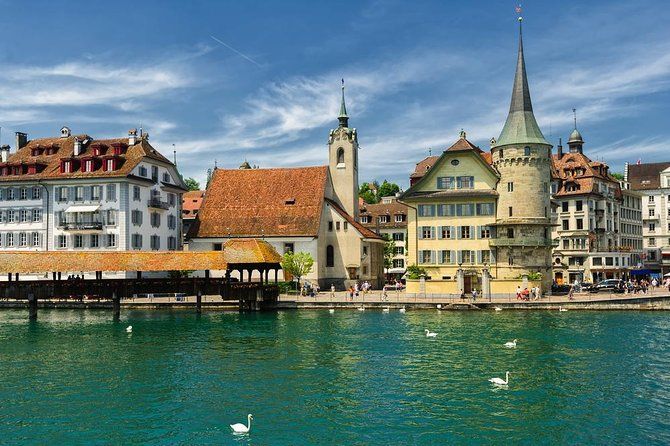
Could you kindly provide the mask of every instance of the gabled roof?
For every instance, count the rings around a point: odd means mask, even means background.
[[[32,174],[24,173],[17,175],[0,176],[0,182],[31,181],[38,179],[97,178],[102,177],[127,177],[131,172],[143,159],[148,158],[170,165],[175,165],[153,148],[146,138],[138,138],[136,144],[128,146],[128,138],[119,138],[95,140],[87,134],[64,137],[42,138],[31,140],[23,147],[9,156],[7,163],[0,163],[0,167],[7,165],[9,166],[38,164],[42,169]],[[105,171],[101,161],[96,164],[94,170],[89,172],[82,172],[80,168],[70,173],[60,173],[61,159],[68,159],[79,161],[92,157],[94,147],[100,147],[102,152],[100,156],[94,157],[100,160],[108,156],[112,156],[113,146],[122,146],[125,151],[116,157],[119,161],[118,169]],[[74,156],[74,143],[76,138],[82,143],[82,152],[78,155]],[[183,186],[181,178],[174,178],[175,184]],[[41,149],[41,154],[33,156],[33,149]],[[56,149],[52,154],[47,154],[47,149]]]
[[[396,222],[394,215],[403,215],[407,216],[408,210],[407,206],[394,200],[390,203],[386,203],[382,202],[374,204],[370,204],[364,203],[360,205],[359,214],[361,216],[370,216],[372,221],[369,223],[362,223],[365,227],[372,228],[407,228],[407,218],[402,222]],[[379,223],[378,217],[383,215],[389,216],[389,223]]]
[[[558,197],[570,195],[575,195],[595,193],[601,193],[596,186],[596,178],[608,183],[615,188],[617,197],[621,195],[619,181],[609,173],[607,164],[597,161],[592,161],[584,154],[580,152],[572,152],[564,154],[559,158],[556,154],[552,155],[552,166],[551,171],[553,180],[560,180],[558,189],[554,196]],[[566,185],[573,183],[579,186],[574,190],[567,190]]]
[[[382,240],[381,237],[369,229],[365,227],[359,222],[358,222],[343,209],[334,201],[330,199],[326,198],[325,201],[341,216],[360,233],[363,238],[368,239],[375,239]]]
[[[318,235],[328,175],[328,166],[312,167],[261,169],[218,169],[214,171],[204,200],[194,223],[189,230],[188,238],[243,236],[307,236],[314,237]]]
[[[632,190],[645,190],[658,189],[662,187],[660,180],[660,173],[669,168],[670,168],[670,162],[662,162],[656,163],[633,164],[628,166],[628,180]]]
[[[195,217],[200,208],[205,194],[205,190],[197,190],[195,191],[189,191],[184,193],[182,197],[182,217],[186,219],[191,219]]]
[[[436,155],[432,155],[425,158],[418,163],[416,165],[414,172],[410,176],[410,178],[419,178],[423,177],[426,172],[432,167],[439,158],[440,157]]]

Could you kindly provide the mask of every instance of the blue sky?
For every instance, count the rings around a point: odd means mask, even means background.
[[[3,143],[13,144],[13,131],[27,131],[31,138],[57,135],[62,124],[97,138],[120,136],[141,123],[154,145],[167,156],[175,145],[182,174],[204,180],[207,167],[236,167],[245,159],[262,167],[326,164],[327,131],[337,124],[340,77],[346,80],[350,125],[358,129],[360,141],[361,181],[390,179],[407,186],[407,176],[432,147],[434,154],[454,143],[462,127],[470,140],[487,150],[489,138],[498,136],[507,114],[516,58],[517,28],[513,1],[492,1],[227,1],[95,2],[74,1],[0,1],[3,36],[0,46],[0,123]],[[576,107],[586,153],[622,171],[624,161],[669,161],[670,71],[670,9],[666,1],[536,1],[523,3],[525,53],[535,114],[546,137],[555,144],[560,136],[566,139],[572,128],[572,107]],[[247,58],[211,39],[211,35],[234,48]]]

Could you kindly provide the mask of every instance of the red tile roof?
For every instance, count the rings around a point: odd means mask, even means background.
[[[552,155],[552,167],[551,171],[553,179],[560,180],[557,192],[553,195],[557,197],[605,192],[598,190],[596,179],[608,183],[608,186],[614,188],[616,197],[621,197],[621,191],[619,183],[609,172],[606,164],[599,161],[592,161],[582,153],[577,152],[564,154],[559,158],[557,154]],[[573,191],[571,185],[576,185]]]
[[[360,207],[359,214],[361,217],[366,216],[370,216],[371,220],[370,223],[362,223],[364,226],[373,230],[378,228],[382,229],[387,228],[407,228],[407,219],[408,207],[405,205],[394,200],[392,203],[385,203],[381,202],[376,204],[369,204],[365,203]],[[389,216],[389,223],[379,223],[379,217],[383,215]],[[395,222],[395,215],[404,215],[405,217],[404,222]]]
[[[197,217],[189,232],[188,238],[240,236],[310,236],[314,237],[318,235],[326,188],[328,169],[325,165],[316,167],[259,169],[216,169],[214,173]]]
[[[659,163],[655,163],[633,164],[628,166],[628,180],[632,190],[644,190],[657,189],[662,187],[660,180],[660,173],[670,167],[670,162],[663,162]]]
[[[29,141],[25,146],[9,156],[7,163],[0,163],[0,173],[4,167],[12,167],[21,166],[23,173],[19,174],[0,175],[0,181],[33,181],[37,179],[72,178],[123,177],[127,176],[144,158],[148,158],[172,165],[173,163],[162,155],[151,146],[146,138],[138,138],[137,143],[128,147],[128,138],[122,138],[95,140],[86,134],[74,136],[64,137],[42,138]],[[107,157],[118,158],[117,169],[108,171],[103,169],[103,160]],[[73,173],[61,173],[60,168],[62,159],[72,160],[75,164]],[[81,161],[91,158],[95,159],[94,168],[91,172],[82,172],[80,166]],[[82,151],[78,156],[74,156],[74,146],[75,138],[82,142]],[[29,165],[38,165],[36,173],[26,173]],[[114,145],[122,148],[122,153],[117,156],[113,154]],[[93,147],[98,147],[102,153],[98,156],[93,156]]]
[[[187,219],[194,219],[196,216],[201,206],[205,193],[205,191],[201,190],[195,191],[189,191],[183,194],[182,201],[182,218]]]
[[[444,151],[451,152],[472,150],[480,156],[487,165],[492,165],[492,156],[490,152],[485,152],[465,138],[461,137],[451,146]],[[418,180],[424,176],[427,171],[431,168],[440,157],[434,155],[424,158],[423,160],[416,164],[415,170],[410,176],[410,181],[411,185],[415,184]]]
[[[366,239],[375,239],[382,240],[381,237],[369,229],[365,227],[359,222],[355,221],[355,219],[351,216],[334,201],[326,198],[326,202],[342,216],[351,225]]]

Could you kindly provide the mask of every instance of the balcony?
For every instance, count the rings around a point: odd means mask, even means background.
[[[162,201],[158,198],[152,198],[148,200],[148,207],[151,208],[166,210],[170,207],[169,203],[165,201]]]
[[[102,230],[103,226],[103,222],[99,221],[90,221],[86,222],[60,222],[58,225],[59,228],[66,231],[98,231]]]

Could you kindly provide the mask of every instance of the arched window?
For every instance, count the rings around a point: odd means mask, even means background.
[[[343,148],[339,148],[337,154],[337,163],[340,164],[344,164],[344,150]]]
[[[334,267],[334,249],[332,245],[328,245],[326,249],[326,267]]]

